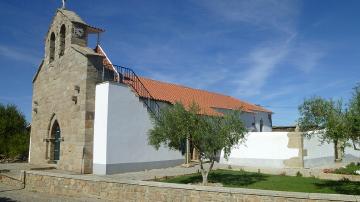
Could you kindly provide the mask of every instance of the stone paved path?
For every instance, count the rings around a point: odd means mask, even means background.
[[[122,180],[120,179],[135,180],[151,180],[157,178],[162,178],[168,176],[175,176],[194,173],[199,172],[201,166],[197,165],[196,166],[187,168],[180,166],[173,167],[161,169],[156,169],[136,172],[132,172],[117,174],[102,176],[104,178]],[[233,166],[230,168],[239,170],[240,169],[251,172],[258,172],[270,174],[281,174],[285,173],[289,175],[295,176],[298,171],[302,173],[304,177],[309,176],[316,176],[320,174],[323,168],[313,168],[309,169],[305,168],[285,168],[281,169],[277,168],[257,168],[249,167]],[[215,163],[213,169],[228,169],[230,166],[223,164]],[[337,166],[341,166],[340,164]]]
[[[91,198],[81,197],[66,197],[58,195],[51,195],[46,193],[32,192],[21,189],[17,189],[3,184],[0,184],[0,202],[18,202],[16,201],[23,202],[73,202],[71,201],[78,202],[96,202],[103,201],[103,200]]]
[[[128,180],[151,180],[157,178],[162,178],[168,176],[175,176],[194,173],[198,172],[201,168],[197,165],[187,168],[180,166],[173,167],[161,169],[155,169],[136,172],[130,172],[118,174],[100,176],[96,175],[89,174],[86,176],[91,176],[98,179],[102,178],[106,179],[121,180],[123,179]],[[299,171],[305,176],[317,176],[322,170],[322,168],[313,168],[309,169],[303,168],[286,168],[282,169],[272,168],[256,168],[248,167],[232,166],[233,169],[243,169],[247,171],[255,172],[259,172],[271,174],[281,174],[285,173],[288,175],[295,175]],[[8,175],[11,175],[18,178],[21,170],[29,170],[35,168],[49,167],[49,165],[36,166],[25,163],[11,163],[9,164],[0,164],[0,170],[7,169],[11,171]],[[50,170],[43,170],[47,172],[58,173],[62,173],[78,175],[78,174],[60,170],[48,169]],[[230,166],[223,164],[215,163],[214,169],[219,169],[221,168],[226,169]],[[342,164],[337,165],[341,166]]]
[[[161,169],[155,169],[143,171],[136,172],[132,172],[117,174],[109,175],[103,177],[105,178],[117,179],[138,180],[151,180],[157,178],[162,178],[166,176],[175,176],[194,173],[198,172],[200,170],[200,166],[197,165],[192,167],[187,168],[180,166],[173,167]],[[218,164],[214,164],[214,169],[225,168],[227,168],[227,165]]]

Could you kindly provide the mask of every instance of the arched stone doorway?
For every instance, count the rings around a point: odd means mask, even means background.
[[[61,130],[57,120],[55,120],[52,126],[50,136],[51,141],[50,148],[50,160],[54,162],[55,163],[57,163],[58,160],[60,160],[60,152],[61,134]]]

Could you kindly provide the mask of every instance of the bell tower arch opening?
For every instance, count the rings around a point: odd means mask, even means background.
[[[55,57],[55,39],[56,41],[55,33],[52,32],[50,37],[50,41],[49,45],[50,43],[49,52],[49,62],[50,62],[54,61]]]
[[[66,29],[65,25],[62,25],[60,29],[60,46],[59,57],[63,56],[65,52],[65,45]]]

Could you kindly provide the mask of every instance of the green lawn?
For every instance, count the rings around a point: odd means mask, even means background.
[[[352,182],[344,180],[340,181],[336,181],[322,180],[311,177],[299,177],[276,175],[272,175],[242,171],[220,170],[214,170],[209,175],[209,183],[222,183],[226,187],[238,187],[256,189],[299,192],[318,193],[332,193],[356,195],[360,195],[360,182]],[[181,176],[161,180],[162,182],[186,184],[191,183],[200,183],[202,180],[201,174],[193,174]]]

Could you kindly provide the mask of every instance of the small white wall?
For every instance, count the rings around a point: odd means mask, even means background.
[[[184,158],[182,156],[180,151],[173,151],[163,147],[156,151],[152,146],[148,145],[148,131],[153,127],[147,107],[139,99],[130,88],[126,85],[105,82],[97,85],[96,89],[95,112],[94,139],[94,164],[93,169],[95,174],[104,174],[129,171],[145,170],[146,169],[164,167],[182,163]]]
[[[313,167],[317,167],[330,166],[334,165],[335,158],[334,153],[334,144],[332,143],[326,143],[328,142],[321,143],[320,139],[318,135],[313,135],[311,139],[304,137],[304,141],[303,141],[305,153],[304,158],[304,167],[308,168]],[[351,147],[347,147],[346,149],[345,147],[345,154],[342,161],[344,163],[354,161],[359,161],[360,156],[360,152],[355,150]]]
[[[228,160],[225,159],[223,151],[221,152],[220,163],[242,166],[259,167],[281,168],[285,168],[283,161],[294,157],[298,157],[299,149],[288,148],[289,138],[287,132],[249,132],[246,138],[246,142],[237,146],[232,149]]]

